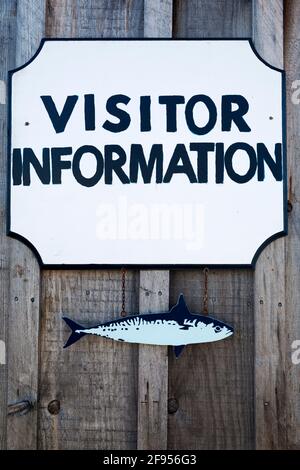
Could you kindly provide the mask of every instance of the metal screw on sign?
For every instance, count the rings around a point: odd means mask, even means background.
[[[124,268],[122,268],[122,305],[121,316],[126,316],[125,304],[126,300],[125,293],[125,289],[126,273],[126,269]]]
[[[207,267],[203,270],[204,274],[204,287],[203,306],[203,313],[206,315],[208,315],[208,276],[209,270]]]

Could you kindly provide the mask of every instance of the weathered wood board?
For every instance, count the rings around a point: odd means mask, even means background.
[[[283,313],[285,324],[281,331],[280,355],[285,359],[285,382],[281,388],[279,400],[286,403],[284,424],[280,426],[281,436],[284,436],[286,448],[300,450],[300,404],[299,397],[300,381],[299,365],[292,362],[292,354],[295,350],[293,344],[297,342],[299,351],[300,327],[300,294],[299,290],[300,280],[300,188],[299,184],[300,178],[299,156],[300,144],[300,81],[300,2],[289,0],[285,2],[284,43],[284,64],[287,76],[287,144],[290,212],[289,217],[289,235],[285,241],[285,309]]]
[[[42,278],[41,361],[40,389],[45,391],[41,393],[40,412],[39,447],[44,449],[59,448],[100,448],[131,449],[136,447],[137,435],[137,346],[123,343],[121,348],[112,341],[94,340],[82,341],[69,351],[62,351],[61,346],[67,334],[67,329],[61,320],[62,313],[81,320],[86,316],[88,321],[101,321],[119,316],[122,304],[121,271],[65,272],[44,271]],[[47,6],[46,31],[48,37],[124,37],[141,36],[143,32],[143,11],[141,2],[91,2],[50,0]],[[129,270],[126,275],[126,309],[130,312],[138,312],[138,286],[139,272]],[[48,408],[49,401],[60,400],[61,411],[56,415],[49,413]],[[58,378],[58,363],[60,374]]]
[[[168,432],[167,434],[168,420],[167,406],[168,400],[168,347],[155,347],[147,345],[140,345],[138,359],[138,412],[137,435],[137,449],[167,449]],[[164,270],[158,271],[140,271],[140,282],[139,307],[141,313],[167,311],[169,307],[169,272]],[[173,2],[169,0],[144,0],[144,38],[156,37],[167,38],[172,37],[172,24]]]
[[[48,271],[44,273],[42,290],[43,308],[41,316],[41,346],[39,424],[39,447],[43,449],[88,449],[99,448],[132,449],[136,447],[137,395],[137,346],[125,343],[119,343],[101,338],[84,338],[65,351],[61,348],[70,333],[62,319],[63,314],[87,325],[119,317],[121,309],[121,274],[117,271],[59,271]],[[129,271],[126,277],[126,309],[130,312],[138,311],[138,271]],[[53,402],[54,410],[49,411],[49,403]]]
[[[286,359],[285,354],[287,337],[285,333],[286,315],[286,306],[285,277],[286,273],[285,254],[285,239],[281,238],[265,248],[259,259],[256,266],[254,284],[255,341],[255,405],[256,427],[256,448],[260,449],[271,448],[286,448],[285,414],[286,410]],[[273,8],[266,8],[266,3],[260,0],[253,4],[253,39],[258,52],[268,61],[276,67],[283,68],[283,0],[272,0],[269,5]],[[276,426],[273,425],[276,419]]]
[[[32,252],[23,244],[15,240],[9,240],[9,256],[10,268],[8,272],[9,278],[9,286],[7,290],[9,301],[6,309],[7,319],[7,362],[8,369],[7,398],[9,406],[24,400],[30,404],[30,412],[24,411],[23,415],[10,413],[7,420],[7,441],[6,445],[8,449],[35,449],[37,444],[37,413],[38,379],[39,370],[38,355],[40,299],[40,275],[38,263]],[[11,13],[14,24],[13,28],[14,36],[9,46],[11,56],[10,69],[20,66],[32,57],[45,33],[45,4],[43,0],[25,0],[21,2],[4,1],[12,8]],[[6,163],[6,148],[2,159]]]
[[[176,360],[171,353],[169,359],[169,398],[175,400],[178,408],[176,413],[170,414],[168,432],[168,445],[170,449],[193,449],[197,448],[210,449],[248,449],[253,447],[254,430],[253,401],[253,290],[252,273],[248,271],[223,272],[219,271],[208,271],[209,314],[235,327],[235,341],[227,340],[209,344],[187,346],[182,354],[181,360]],[[175,302],[179,293],[183,293],[192,312],[202,311],[204,292],[204,273],[190,270],[171,273],[171,303]]]
[[[215,313],[217,317],[233,325],[236,331],[234,341],[224,341],[217,344],[199,345],[187,348],[179,362],[170,357],[169,371],[170,397],[178,401],[178,411],[170,416],[168,437],[170,449],[195,448],[213,449],[252,448],[254,444],[253,385],[253,272],[249,270],[229,271],[218,271],[209,272],[208,279],[209,313]],[[210,1],[192,2],[177,1],[174,30],[175,37],[243,37],[251,35],[251,2],[239,1]],[[204,292],[204,274],[194,270],[185,271],[171,272],[170,289],[172,302],[174,302],[179,292],[183,292],[191,309],[198,311],[202,309]]]
[[[6,364],[0,363],[0,448],[19,449],[155,449],[259,449],[300,448],[299,365],[293,364],[291,358],[293,341],[300,340],[299,293],[300,271],[299,248],[299,143],[300,94],[295,96],[299,79],[300,8],[297,0],[111,0],[1,0],[0,5],[0,36],[1,40],[0,95],[1,146],[0,163],[1,232],[0,239],[0,339],[6,347]],[[122,304],[121,270],[51,270],[41,272],[33,255],[23,244],[5,237],[7,137],[7,120],[6,91],[7,71],[23,63],[32,56],[42,36],[51,37],[173,37],[177,38],[252,37],[260,54],[273,65],[287,69],[287,131],[290,209],[288,237],[274,242],[261,254],[255,270],[210,270],[208,276],[209,312],[234,326],[236,331],[234,338],[216,344],[188,346],[178,360],[167,348],[154,348],[113,342],[99,338],[84,338],[68,350],[61,349],[69,333],[61,318],[64,314],[88,324],[119,316]],[[170,272],[129,270],[126,274],[126,310],[130,312],[164,309],[176,302],[179,293],[183,292],[192,311],[202,311],[204,291],[204,275],[202,270],[180,270]]]
[[[8,307],[10,299],[9,290],[9,250],[10,246],[9,241],[5,235],[6,231],[6,219],[5,215],[6,207],[6,181],[7,161],[6,157],[7,143],[6,125],[7,121],[7,110],[6,106],[7,96],[7,70],[14,66],[14,49],[16,30],[16,26],[14,14],[15,5],[10,2],[3,2],[1,10],[0,23],[0,38],[2,49],[0,56],[0,130],[1,134],[0,145],[0,195],[1,199],[0,224],[0,310],[0,339],[2,342],[2,350],[6,353],[0,362],[0,449],[6,448],[6,443],[7,387],[7,333]]]
[[[167,432],[168,418],[167,409],[168,387],[168,347],[164,346],[139,345],[138,368],[139,373],[138,380],[138,433],[137,448],[154,450],[167,449]],[[140,313],[151,313],[168,311],[169,307],[169,271],[141,271],[140,276]]]

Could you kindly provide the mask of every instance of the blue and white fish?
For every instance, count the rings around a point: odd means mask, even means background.
[[[62,317],[72,331],[70,336],[64,347],[67,347],[74,343],[82,337],[88,334],[100,336],[119,341],[134,343],[158,345],[168,345],[173,346],[177,358],[186,344],[204,343],[218,341],[227,338],[233,334],[233,328],[226,324],[209,316],[190,313],[186,305],[183,295],[181,294],[176,305],[168,312],[162,313],[133,315],[110,321],[91,327],[86,328],[78,324],[66,317]]]

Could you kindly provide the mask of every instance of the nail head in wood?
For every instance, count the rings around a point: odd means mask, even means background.
[[[25,400],[20,402],[8,405],[8,416],[16,415],[18,414],[23,415],[27,413],[32,407],[33,409],[33,404],[28,401],[29,400]]]
[[[176,413],[179,407],[179,406],[178,402],[176,398],[169,398],[168,401],[168,412],[169,414],[173,414]]]

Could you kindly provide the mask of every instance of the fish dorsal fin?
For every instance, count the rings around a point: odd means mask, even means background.
[[[183,295],[182,292],[179,296],[178,301],[177,303],[178,307],[183,308],[187,308],[186,305],[186,303]]]
[[[178,358],[185,346],[186,345],[180,345],[178,346],[174,346],[174,350],[176,358]]]
[[[176,311],[176,318],[179,323],[182,321],[180,320],[186,319],[189,315],[190,313],[185,301],[183,294],[180,294],[176,306],[175,305],[174,314]]]
[[[188,307],[186,305],[183,294],[180,294],[177,302],[168,313],[167,315],[172,318],[180,324],[184,324],[184,321],[190,314]]]

